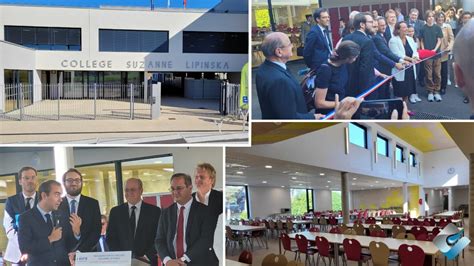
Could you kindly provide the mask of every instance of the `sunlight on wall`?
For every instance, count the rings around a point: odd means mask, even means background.
[[[449,180],[442,185],[444,187],[448,187],[455,186],[459,185],[459,178],[457,173],[456,175],[452,176]]]

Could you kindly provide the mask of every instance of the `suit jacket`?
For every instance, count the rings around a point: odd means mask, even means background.
[[[314,119],[314,115],[308,112],[302,91],[302,90],[297,80],[286,70],[272,62],[265,60],[256,73],[256,87],[263,119]]]
[[[346,86],[346,96],[357,96],[368,89],[375,84],[375,75],[374,71],[375,63],[375,56],[374,58],[375,50],[375,46],[371,38],[363,33],[359,31],[355,31],[347,36],[342,40],[349,40],[353,41],[359,45],[361,49],[360,54],[355,62],[349,65],[349,80]],[[376,98],[376,96],[373,92],[367,99]]]
[[[217,266],[219,263],[217,258],[213,249],[213,241],[215,224],[212,224],[209,219],[210,215],[209,213],[210,209],[206,206],[193,199],[186,226],[185,240],[187,245],[185,254],[192,261],[186,265],[193,266]],[[162,217],[161,217],[155,242],[159,255],[162,260],[168,256],[175,260],[176,257],[175,249],[173,245],[173,242],[176,235],[178,207],[176,202],[169,207],[163,210]]]
[[[19,220],[19,226],[18,237],[20,249],[23,254],[28,254],[28,266],[57,266],[70,265],[68,257],[68,253],[72,250],[68,247],[68,243],[72,243],[71,235],[64,233],[72,230],[67,215],[58,210],[53,212],[52,215],[53,225],[56,226],[62,227],[63,231],[61,240],[51,243],[49,242],[48,237],[51,234],[52,228],[49,228],[43,217],[36,207],[20,215]]]
[[[386,29],[384,35],[385,38],[387,42],[388,43],[393,36],[391,30],[390,31],[390,27],[387,23]]]
[[[108,228],[107,229],[107,242],[108,246],[111,251],[124,251],[131,250],[133,257],[141,257],[145,255],[151,260],[150,265],[157,265],[157,253],[154,245],[154,241],[161,213],[161,209],[156,206],[142,202],[138,222],[136,226],[135,237],[133,241],[133,237],[129,224],[129,216],[128,203],[124,203],[120,205],[113,207],[110,212]]]
[[[389,41],[389,46],[392,52],[399,56],[405,56],[406,53],[405,48],[401,39],[399,36],[395,36]],[[401,72],[394,76],[394,78],[398,81],[404,81],[405,79],[405,71],[413,71],[414,73],[415,81],[417,76],[416,73],[416,66],[415,64],[412,68]],[[406,36],[407,40],[408,43],[413,51],[413,56],[419,56],[417,50],[417,46],[412,37]],[[400,71],[395,68],[392,69],[392,74],[394,74]]]
[[[321,29],[319,25],[316,25],[312,27],[305,40],[304,52],[303,54],[305,63],[309,68],[313,69],[317,69],[322,63],[326,62],[329,57],[330,53],[330,48],[325,34]]]
[[[81,195],[79,204],[77,208],[77,215],[82,219],[82,223],[80,228],[81,232],[81,236],[79,240],[76,244],[74,250],[78,250],[81,252],[89,252],[93,251],[94,247],[97,243],[99,239],[101,230],[101,217],[99,205],[98,201],[92,198],[82,195]],[[70,207],[68,201],[66,197],[64,197],[59,209],[69,217],[70,213]]]
[[[377,50],[386,57],[390,59],[392,61],[396,63],[397,63],[404,57],[400,57],[394,54],[390,49],[388,45],[388,43],[382,34],[378,33],[374,35],[372,39],[375,45]],[[391,68],[393,68],[395,64],[388,64],[380,63],[380,61],[377,69],[381,72],[388,75],[391,73]]]
[[[18,193],[18,194],[8,197],[5,204],[4,225],[5,230],[8,240],[8,242],[4,256],[5,260],[13,262],[17,262],[21,259],[21,254],[18,243],[18,233],[17,235],[18,228],[16,223],[16,219],[17,215],[24,213],[26,211],[25,206],[25,199],[22,192]],[[30,203],[32,208],[37,205],[38,199],[38,193],[36,193],[34,201]]]
[[[211,216],[215,219],[215,224],[217,224],[217,221],[219,216],[223,211],[223,194],[222,192],[217,190],[211,189],[211,191],[209,195],[209,201],[207,207],[209,208],[209,212]],[[192,195],[195,200],[196,197],[196,193],[195,191]]]

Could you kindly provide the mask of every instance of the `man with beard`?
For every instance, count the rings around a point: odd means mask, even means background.
[[[36,207],[34,207],[19,216],[19,224],[18,239],[21,252],[28,255],[27,266],[62,266],[71,265],[67,254],[71,255],[71,243],[75,243],[80,233],[80,229],[81,222],[79,218],[72,221],[68,221],[68,217],[58,210],[62,200],[61,196],[62,192],[62,188],[60,183],[54,180],[48,180],[41,184],[38,191],[39,197],[39,201]],[[66,233],[70,231],[74,234]]]
[[[360,13],[355,16],[353,25],[355,30],[354,32],[344,37],[343,41],[350,40],[358,44],[361,48],[359,56],[356,61],[349,66],[349,81],[346,86],[346,95],[355,97],[368,89],[375,84],[375,56],[376,49],[374,43],[369,35],[372,34],[373,29],[373,19],[371,15],[367,13]],[[365,98],[370,100],[379,98],[377,97],[377,90]]]
[[[152,266],[157,265],[157,252],[155,248],[154,241],[156,234],[161,213],[161,208],[147,203],[142,200],[143,188],[143,184],[141,180],[137,178],[129,178],[125,184],[125,197],[127,202],[112,208],[110,212],[106,241],[109,247],[110,251],[132,251],[132,257],[142,260],[148,260]]]
[[[66,195],[63,199],[59,209],[64,213],[72,220],[80,218],[82,222],[80,229],[80,237],[73,249],[82,252],[89,252],[94,251],[94,248],[100,238],[101,224],[101,215],[98,201],[94,199],[81,194],[83,182],[82,175],[77,169],[71,168],[63,174],[63,184],[66,190]]]
[[[4,218],[4,226],[8,241],[4,259],[7,261],[12,262],[12,265],[24,265],[28,256],[21,254],[18,244],[18,216],[28,210],[36,206],[38,199],[38,194],[36,193],[37,181],[37,170],[32,167],[26,166],[21,168],[18,175],[19,177],[19,183],[23,191],[6,199]]]

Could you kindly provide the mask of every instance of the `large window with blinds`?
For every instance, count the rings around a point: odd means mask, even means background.
[[[235,54],[248,54],[248,33],[242,32],[217,32],[187,31],[183,31],[183,53],[212,53]]]
[[[167,31],[130,30],[104,29],[99,29],[99,52],[136,52],[159,53],[168,53],[169,49],[169,32]]]
[[[81,28],[70,28],[48,27],[13,26],[5,26],[5,40],[14,43],[38,50],[46,50],[81,51]]]

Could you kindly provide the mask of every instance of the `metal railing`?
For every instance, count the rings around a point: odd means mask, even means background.
[[[67,83],[65,84],[31,85],[19,84],[6,84],[4,88],[0,87],[0,90],[4,91],[5,97],[4,107],[2,113],[2,118],[12,120],[58,120],[81,119],[151,119],[151,87],[145,92],[143,85],[125,84],[75,84]]]
[[[240,115],[239,99],[240,93],[240,85],[236,84],[229,83],[225,81],[224,80],[221,84],[221,97],[220,110],[219,110],[222,115],[228,115],[232,116],[237,117]]]

